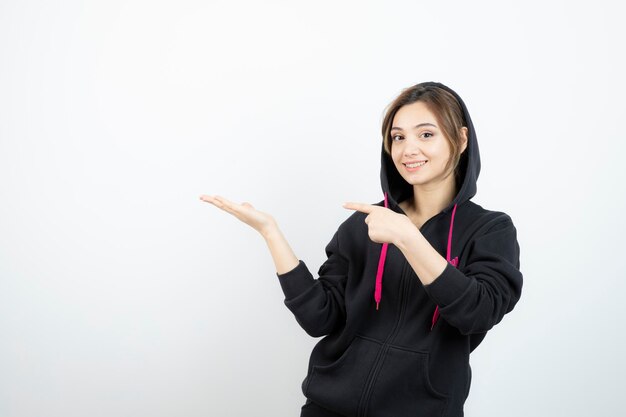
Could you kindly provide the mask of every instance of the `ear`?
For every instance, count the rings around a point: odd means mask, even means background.
[[[464,126],[461,129],[461,134],[462,138],[461,151],[460,153],[462,153],[466,150],[468,142],[468,128]]]

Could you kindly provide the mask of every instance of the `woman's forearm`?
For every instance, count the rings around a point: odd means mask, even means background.
[[[415,272],[418,278],[422,281],[423,285],[429,285],[439,277],[447,265],[447,261],[437,252],[420,232],[415,228],[407,232],[397,244],[397,246],[401,251]]]
[[[274,262],[277,274],[283,274],[292,270],[299,264],[299,260],[294,253],[278,226],[274,226],[261,233],[267,244]]]

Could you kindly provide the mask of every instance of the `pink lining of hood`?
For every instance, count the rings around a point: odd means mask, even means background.
[[[374,298],[376,303],[376,309],[378,310],[381,299],[382,291],[382,280],[388,245],[388,243],[383,243],[378,265],[376,277]],[[455,213],[457,208],[457,204],[455,204],[452,211],[449,230],[446,255],[446,260],[456,268],[458,265],[458,257],[451,259],[452,236]],[[439,306],[437,305],[432,318],[431,330],[432,330],[439,317]],[[388,201],[387,194],[385,191],[384,196],[384,204],[387,209],[388,207]]]

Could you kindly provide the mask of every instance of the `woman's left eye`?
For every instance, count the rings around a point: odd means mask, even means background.
[[[427,135],[431,135],[428,137],[432,137],[433,135],[433,134],[429,132],[425,132],[422,134]]]

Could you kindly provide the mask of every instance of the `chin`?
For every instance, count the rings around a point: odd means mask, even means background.
[[[409,178],[403,177],[406,182],[411,185],[422,185],[430,181],[428,180],[430,179],[421,179]]]

